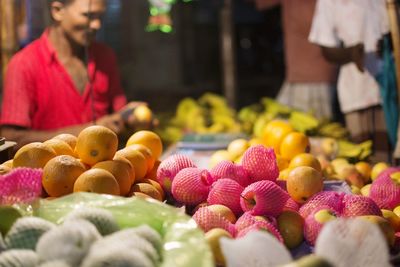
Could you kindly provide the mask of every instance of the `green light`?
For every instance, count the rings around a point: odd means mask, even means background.
[[[150,14],[153,16],[157,16],[159,14],[159,10],[157,8],[153,7],[151,7],[150,10]]]
[[[160,28],[161,31],[165,33],[171,33],[172,31],[172,27],[169,25],[161,25]]]

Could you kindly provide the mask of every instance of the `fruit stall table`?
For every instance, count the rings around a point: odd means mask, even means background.
[[[182,140],[168,147],[163,154],[162,159],[164,159],[171,155],[179,153],[189,156],[193,160],[197,167],[206,169],[210,169],[210,158],[217,150],[226,149],[230,142],[236,139],[241,138],[246,138],[245,134],[188,134],[183,137]]]
[[[4,162],[12,158],[12,150],[16,143],[11,141],[7,141],[4,137],[0,137],[0,161],[3,162]]]

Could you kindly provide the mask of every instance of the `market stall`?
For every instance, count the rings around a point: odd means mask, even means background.
[[[283,104],[274,98],[265,96],[237,109],[238,97],[237,65],[234,48],[234,0],[221,1],[217,14],[220,27],[221,94],[206,91],[197,97],[189,96],[178,99],[169,112],[156,112],[157,107],[141,102],[128,103],[115,77],[119,78],[113,68],[115,56],[107,50],[99,56],[99,66],[90,56],[89,34],[76,35],[72,47],[79,47],[79,62],[84,71],[74,73],[50,48],[50,57],[41,66],[49,66],[58,61],[57,72],[64,84],[81,93],[83,110],[74,109],[74,101],[68,102],[64,110],[62,101],[50,112],[39,109],[43,103],[52,103],[66,95],[52,90],[57,87],[46,80],[50,74],[42,75],[39,84],[32,75],[12,75],[5,95],[7,99],[20,100],[10,96],[10,88],[26,77],[33,79],[19,88],[48,87],[47,94],[28,93],[27,99],[41,99],[27,109],[10,105],[2,111],[11,118],[22,110],[24,119],[35,113],[31,125],[12,125],[13,120],[2,122],[2,134],[14,135],[20,143],[0,139],[0,266],[35,267],[41,266],[86,267],[126,266],[195,267],[352,266],[396,266],[400,264],[400,168],[390,163],[376,159],[374,141],[367,138],[360,142],[352,141],[348,127],[314,112]],[[186,4],[191,1],[166,0],[162,1],[150,0],[146,5],[148,16],[143,32],[169,34],[175,30],[173,5]],[[53,19],[59,19],[61,27],[69,2],[53,1]],[[88,21],[85,30],[90,29],[92,21],[101,23],[88,0],[89,8],[80,6]],[[14,31],[8,39],[8,25],[2,24],[2,48],[4,53],[8,42],[15,46]],[[131,7],[138,3],[115,1],[114,17],[124,7]],[[48,30],[41,38],[49,43],[63,36]],[[70,116],[72,123],[61,124],[61,112]],[[99,14],[106,8],[99,0],[93,7]],[[2,1],[2,15],[8,7],[14,13],[15,6],[6,5],[7,1]],[[16,68],[30,66],[21,64],[14,65],[11,73],[16,74]],[[47,119],[45,127],[36,116],[40,115]],[[112,83],[115,87],[109,93],[105,88]],[[2,20],[10,21],[9,16],[2,16]],[[110,68],[113,75],[105,76]]]

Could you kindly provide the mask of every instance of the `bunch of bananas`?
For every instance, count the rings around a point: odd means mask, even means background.
[[[349,133],[347,129],[341,124],[337,122],[330,122],[323,124],[318,128],[317,135],[327,137],[331,137],[337,139],[344,139],[348,137],[349,135]]]
[[[310,114],[298,111],[292,111],[290,114],[289,122],[294,129],[299,132],[301,132],[308,135],[315,135],[317,130],[320,123],[316,117]]]
[[[236,112],[228,106],[225,98],[221,96],[211,93],[205,93],[198,100],[188,97],[181,100],[178,105],[174,116],[161,126],[158,132],[165,143],[172,143],[180,140],[184,133],[197,133],[201,134],[216,133],[237,133],[241,131],[240,125],[236,120]]]
[[[366,160],[372,153],[372,148],[373,142],[370,140],[368,140],[359,144],[357,144],[347,141],[343,140],[339,140],[338,143],[338,152],[337,157],[340,158],[344,158],[348,159],[349,162],[356,162]]]
[[[293,109],[280,103],[273,99],[265,97],[261,99],[259,104],[255,104],[242,108],[239,112],[239,120],[241,123],[243,132],[251,135],[258,136],[262,133],[263,129],[267,123],[274,119],[281,119],[288,120],[292,127],[297,131],[311,135],[315,135],[318,129],[320,122],[313,115]]]

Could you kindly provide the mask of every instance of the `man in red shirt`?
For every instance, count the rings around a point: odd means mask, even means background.
[[[101,28],[101,17],[106,9],[105,0],[52,0],[51,5],[51,15],[54,23],[44,32],[40,38],[19,52],[13,57],[8,66],[4,85],[2,109],[0,121],[2,136],[17,142],[19,146],[35,141],[44,141],[60,133],[70,133],[76,135],[84,128],[94,123],[105,126],[118,133],[124,132],[126,124],[119,110],[130,108],[140,103],[134,102],[127,104],[126,98],[122,90],[115,56],[112,50],[106,46],[94,41],[96,32]]]

